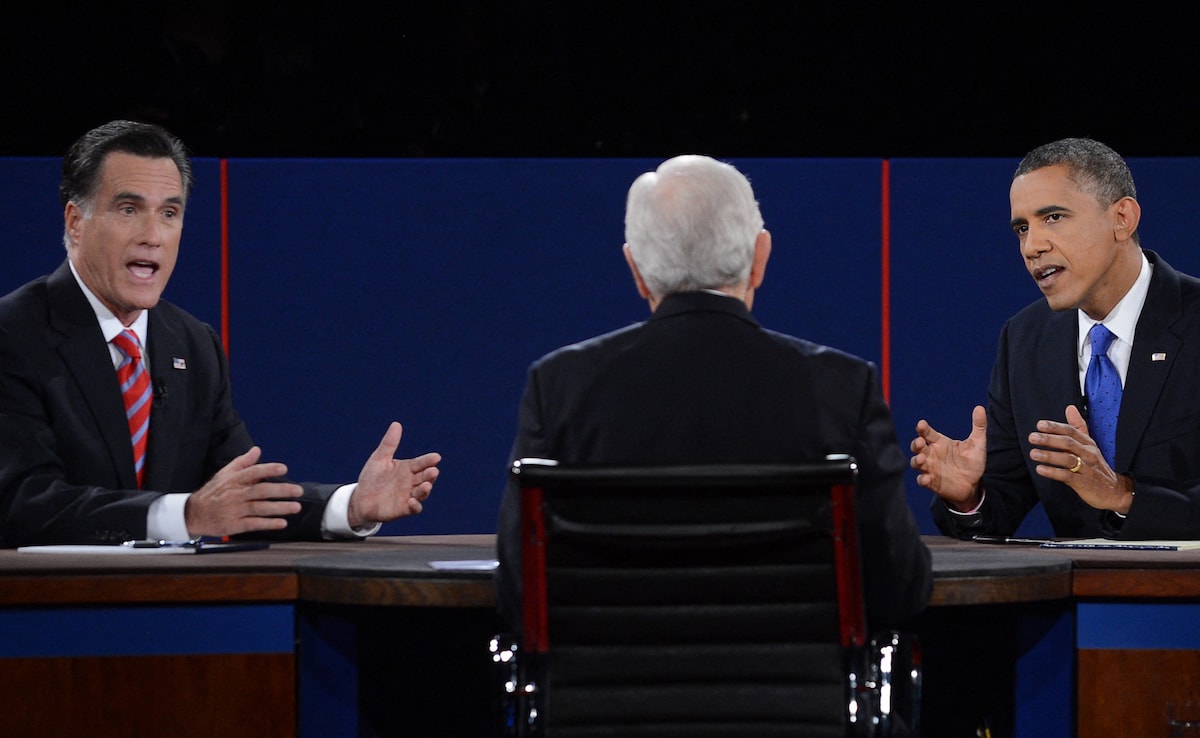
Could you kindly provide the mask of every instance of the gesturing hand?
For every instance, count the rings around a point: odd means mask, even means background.
[[[1089,432],[1088,425],[1077,408],[1071,404],[1065,411],[1066,423],[1044,420],[1038,422],[1037,431],[1030,434],[1029,441],[1034,448],[1030,451],[1030,458],[1038,464],[1035,470],[1041,476],[1068,484],[1086,504],[1098,509],[1111,510],[1125,515],[1131,506],[1133,495],[1133,480],[1112,470]]]
[[[402,434],[402,426],[397,422],[392,422],[378,446],[365,463],[359,476],[358,484],[349,502],[348,520],[351,526],[360,527],[420,513],[439,474],[440,453],[430,453],[411,459],[394,459]]]
[[[297,514],[301,508],[301,503],[284,498],[300,497],[303,492],[300,486],[293,483],[266,481],[286,474],[286,465],[275,462],[258,463],[262,450],[255,446],[221,469],[199,490],[190,495],[185,505],[185,522],[190,536],[224,536],[256,531],[284,529],[288,523],[282,516]]]
[[[972,431],[966,440],[955,440],[938,432],[924,420],[920,420],[916,427],[917,437],[910,443],[910,450],[915,454],[910,461],[911,466],[918,471],[917,481],[919,485],[930,489],[948,503],[961,510],[970,510],[979,503],[979,484],[986,465],[986,433],[987,421],[986,410],[981,406],[976,406],[972,413]]]

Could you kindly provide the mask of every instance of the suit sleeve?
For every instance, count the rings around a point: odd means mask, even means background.
[[[1200,539],[1200,480],[1174,480],[1143,477],[1134,477],[1134,501],[1127,516],[1122,518],[1108,511],[1104,520],[1106,536],[1126,540],[1147,540],[1152,539],[1191,540]],[[1200,453],[1200,449],[1192,449],[1193,454]]]
[[[908,467],[906,458],[898,445],[893,419],[882,395],[873,366],[867,374],[859,414],[858,446],[855,455],[859,468],[856,511],[858,522],[867,612],[873,628],[895,625],[917,614],[925,607],[932,592],[933,581],[930,552],[922,540],[903,485],[903,477]]]

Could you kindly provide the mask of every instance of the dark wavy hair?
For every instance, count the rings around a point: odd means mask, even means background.
[[[181,177],[185,203],[195,183],[189,152],[181,141],[159,125],[125,120],[114,120],[90,130],[74,143],[63,158],[61,179],[59,188],[61,204],[65,207],[67,203],[73,201],[80,205],[87,204],[98,186],[99,174],[106,156],[114,151],[150,158],[170,158],[175,162]]]

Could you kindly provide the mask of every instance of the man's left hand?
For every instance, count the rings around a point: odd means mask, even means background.
[[[412,459],[394,459],[402,434],[402,426],[397,422],[392,422],[380,443],[362,468],[356,488],[349,501],[348,520],[351,526],[358,528],[392,520],[405,516],[419,514],[423,508],[423,502],[428,499],[439,473],[440,453],[428,453]]]
[[[1029,441],[1034,448],[1030,451],[1030,458],[1037,463],[1036,472],[1041,476],[1059,481],[1071,487],[1083,501],[1094,508],[1114,511],[1123,515],[1128,513],[1133,499],[1133,482],[1131,478],[1114,472],[1089,434],[1087,425],[1078,409],[1073,404],[1066,408],[1066,423],[1044,420],[1038,422],[1037,431],[1030,434]]]

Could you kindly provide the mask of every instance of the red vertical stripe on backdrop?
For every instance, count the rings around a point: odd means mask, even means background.
[[[222,159],[220,163],[220,173],[221,209],[220,217],[221,225],[221,339],[228,359],[230,342],[229,329],[229,255],[228,182],[227,159]]]
[[[220,207],[221,235],[221,340],[228,360],[230,343],[229,328],[229,218],[228,178],[227,159],[221,159],[220,166],[220,181],[221,203]],[[221,540],[226,542],[230,541],[230,536],[222,536]]]
[[[883,158],[881,176],[881,293],[881,383],[885,401],[890,403],[890,362],[891,357],[890,346],[890,161]]]

